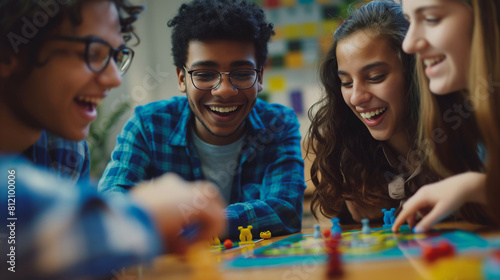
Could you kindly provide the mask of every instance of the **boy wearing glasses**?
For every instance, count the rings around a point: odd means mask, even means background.
[[[207,239],[224,229],[223,206],[215,187],[208,183],[188,183],[173,175],[167,175],[150,184],[136,188],[127,199],[119,201],[106,198],[84,180],[88,175],[87,147],[83,139],[88,133],[88,126],[97,116],[96,107],[107,95],[109,90],[121,85],[121,77],[132,61],[133,51],[125,45],[125,40],[132,31],[132,23],[143,8],[128,5],[121,0],[77,0],[73,1],[3,0],[0,4],[0,132],[0,168],[2,183],[0,190],[0,279],[92,279],[110,275],[126,266],[149,260],[165,250],[175,252],[186,245],[184,240],[177,238],[182,229],[192,223],[201,226],[200,235],[194,238]],[[183,207],[197,210],[187,216],[180,212]],[[204,206],[194,205],[195,199],[203,199]]]
[[[142,180],[147,180],[168,172],[173,172],[190,181],[206,179],[215,183],[229,205],[226,209],[228,236],[234,240],[239,238],[238,226],[253,225],[253,235],[269,230],[275,235],[294,233],[301,229],[302,206],[304,188],[304,167],[301,155],[299,126],[297,118],[291,109],[275,104],[271,105],[258,99],[257,95],[262,89],[264,68],[267,54],[267,44],[273,32],[273,25],[265,21],[263,10],[254,3],[248,1],[208,0],[195,0],[181,6],[177,15],[167,24],[173,28],[172,39],[172,51],[178,79],[178,89],[186,95],[137,107],[134,114],[118,137],[111,161],[108,165],[99,184],[100,191],[124,193]]]

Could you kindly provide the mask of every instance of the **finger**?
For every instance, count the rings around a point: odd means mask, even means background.
[[[440,221],[448,215],[446,209],[443,204],[438,204],[426,215],[425,215],[419,223],[415,226],[414,231],[414,232],[419,233],[425,232],[429,231],[431,227]]]
[[[416,217],[415,213],[414,215],[409,216],[407,220],[407,222],[409,226],[410,229],[413,229],[415,225]]]
[[[431,202],[427,201],[425,193],[421,190],[418,192],[405,203],[401,211],[396,218],[393,226],[393,230],[398,230],[401,225],[406,221],[412,221],[414,224],[416,213],[422,209],[428,208],[433,206]],[[413,216],[412,220],[409,219]],[[411,227],[413,225],[413,224],[409,226]]]

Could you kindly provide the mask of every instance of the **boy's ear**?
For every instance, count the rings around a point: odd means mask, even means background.
[[[0,55],[0,77],[3,78],[7,78],[14,72],[17,67],[18,63],[18,59],[14,56],[8,56]]]
[[[185,71],[182,69],[177,67],[176,70],[178,81],[178,88],[180,92],[186,92],[186,82]]]
[[[263,89],[263,80],[264,68],[261,68],[261,71],[259,72],[257,84],[258,88],[258,92],[261,92]]]

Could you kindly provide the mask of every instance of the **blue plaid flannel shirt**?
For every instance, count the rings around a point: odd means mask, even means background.
[[[0,168],[4,187],[0,188],[0,219],[2,223],[0,230],[0,279],[69,279],[96,278],[121,274],[124,267],[149,261],[162,252],[162,244],[152,222],[145,212],[127,200],[113,200],[98,193],[96,187],[82,182],[75,187],[75,182],[56,176],[52,172],[34,165],[23,157],[0,154]]]
[[[41,136],[33,146],[25,152],[25,156],[37,165],[54,170],[57,176],[64,177],[74,182],[81,181],[88,181],[90,177],[90,170],[89,149],[86,141],[84,140],[78,142],[66,140],[43,130]]]
[[[226,169],[220,171],[221,176],[234,176],[231,197],[226,213],[228,221],[228,237],[237,240],[239,235],[238,226],[253,225],[253,234],[258,236],[260,232],[270,230],[273,235],[291,234],[300,231],[301,225],[305,185],[304,178],[304,164],[301,154],[299,124],[295,113],[290,109],[278,104],[270,104],[258,99],[246,122],[247,135],[240,156],[239,163],[229,162]],[[160,101],[137,107],[133,115],[117,138],[117,143],[99,184],[99,191],[124,193],[140,181],[154,178],[168,172],[174,172],[189,181],[204,179],[201,169],[200,159],[192,142],[189,131],[192,115],[186,97],[174,97],[168,100]]]

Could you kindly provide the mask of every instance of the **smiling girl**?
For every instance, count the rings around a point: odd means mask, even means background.
[[[384,216],[380,209],[397,207],[421,185],[433,181],[433,176],[421,165],[414,148],[416,129],[418,121],[419,100],[417,84],[413,77],[414,57],[402,52],[401,45],[408,27],[400,6],[389,1],[374,1],[355,11],[334,33],[334,42],[320,70],[321,80],[325,90],[325,95],[310,111],[311,125],[308,136],[308,153],[313,153],[315,157],[311,170],[311,178],[316,187],[311,208],[314,214],[318,210],[327,217],[340,216],[342,222],[347,223],[353,220],[359,222],[362,218],[379,219]]]
[[[414,227],[417,232],[428,230],[431,226],[459,209],[471,222],[490,223],[490,218],[477,203],[487,203],[496,219],[500,218],[500,210],[498,204],[500,177],[500,152],[498,144],[500,143],[500,114],[497,108],[500,104],[499,92],[500,70],[500,38],[499,25],[500,5],[495,0],[403,0],[402,5],[410,27],[402,48],[407,52],[418,55],[419,78],[422,89],[422,122],[420,139],[426,151],[426,163],[442,177],[446,179],[434,184],[425,186],[407,203],[398,217],[393,228],[395,231],[406,219],[412,227],[415,223],[417,213],[428,214]],[[470,202],[477,204],[461,206]],[[487,156],[482,153],[485,147]],[[439,134],[439,138],[433,137]]]

